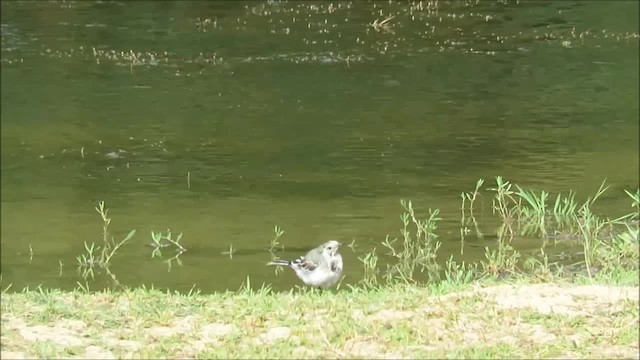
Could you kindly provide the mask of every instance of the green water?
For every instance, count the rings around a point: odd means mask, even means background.
[[[362,271],[356,257],[378,245],[387,234],[400,235],[400,199],[411,199],[422,217],[432,208],[440,209],[441,258],[480,259],[484,246],[495,243],[495,220],[490,211],[490,192],[486,192],[479,215],[486,239],[470,238],[460,256],[460,191],[472,191],[478,178],[485,178],[488,188],[497,174],[523,186],[554,192],[576,190],[581,199],[594,193],[605,177],[612,188],[602,199],[599,210],[611,216],[629,212],[629,202],[622,190],[639,187],[638,1],[584,1],[318,2],[2,2],[1,100],[2,285],[73,288],[81,278],[76,272],[76,257],[84,252],[84,241],[101,241],[101,220],[93,209],[99,199],[106,202],[117,239],[135,228],[138,234],[116,255],[111,268],[122,284],[186,290],[193,286],[208,291],[238,288],[246,278],[285,290],[298,282],[290,272],[274,276],[266,249],[276,224],[286,231],[281,239],[291,258],[327,239],[356,240],[356,253],[345,247],[346,282],[358,281]],[[168,230],[184,234],[182,244],[189,249],[170,270],[160,258],[151,259],[150,232]],[[522,239],[514,246],[526,252],[539,246],[536,239]],[[97,289],[110,283],[103,275],[90,285]],[[386,28],[371,26],[393,15]],[[233,259],[222,253],[233,245]]]

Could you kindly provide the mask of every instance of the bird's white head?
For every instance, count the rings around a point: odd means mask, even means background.
[[[336,253],[337,255],[338,250],[341,245],[341,243],[335,240],[330,240],[323,244],[322,247],[324,252],[333,257]]]

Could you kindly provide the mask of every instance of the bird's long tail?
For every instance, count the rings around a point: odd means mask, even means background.
[[[287,260],[281,259],[275,259],[277,260],[273,260],[267,263],[267,265],[273,265],[288,266],[292,263],[291,262]]]

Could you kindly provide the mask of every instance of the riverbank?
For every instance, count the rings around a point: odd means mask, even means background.
[[[377,248],[359,257],[364,276],[356,285],[346,285],[327,291],[296,288],[288,292],[276,292],[267,287],[258,288],[247,279],[239,291],[204,294],[194,290],[187,293],[169,293],[147,288],[129,288],[121,284],[110,269],[110,260],[135,231],[119,242],[109,240],[109,219],[103,202],[96,209],[104,220],[102,252],[95,252],[93,243],[78,260],[78,269],[86,281],[73,291],[40,288],[11,292],[11,283],[2,290],[2,359],[46,358],[146,358],[365,358],[639,358],[639,259],[637,211],[612,219],[595,215],[590,207],[606,189],[604,182],[599,191],[580,206],[571,195],[557,198],[552,211],[546,205],[547,192],[536,193],[520,189],[514,194],[511,184],[497,177],[493,207],[502,219],[495,247],[485,247],[485,258],[477,263],[458,263],[451,256],[443,265],[436,260],[441,243],[435,232],[439,212],[430,210],[427,219],[418,219],[410,202],[401,201],[403,208],[401,237],[381,242],[388,260],[381,264]],[[569,266],[550,261],[546,251],[550,235],[567,237],[581,245],[583,259]],[[533,233],[543,238],[539,257],[524,256],[511,245],[520,236]],[[91,292],[89,282],[95,273],[111,276],[114,290]],[[481,180],[475,192],[466,194],[469,204],[469,220],[475,225],[472,209]],[[640,193],[627,192],[635,208],[640,207]],[[278,248],[279,228],[269,249]],[[180,236],[170,242],[179,246]],[[153,234],[158,244],[162,234]]]
[[[40,358],[349,358],[638,358],[638,283],[616,286],[597,283],[603,281],[577,282],[531,283],[530,279],[498,283],[491,281],[477,281],[471,284],[449,287],[389,286],[371,290],[351,289],[323,292],[298,289],[285,293],[275,293],[265,289],[206,295],[195,293],[186,295],[143,289],[92,293],[30,290],[20,293],[2,294],[2,359]]]

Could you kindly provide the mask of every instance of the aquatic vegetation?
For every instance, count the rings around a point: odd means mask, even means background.
[[[180,259],[180,255],[181,255],[188,250],[180,244],[183,234],[181,233],[173,240],[171,231],[169,228],[164,236],[162,232],[151,232],[152,241],[153,242],[149,244],[154,248],[151,255],[152,258],[158,257],[162,257],[161,249],[164,248],[173,247],[175,251],[175,255],[163,261],[168,265],[168,271],[170,271],[174,260],[180,266],[182,266],[182,262]]]
[[[429,210],[429,218],[422,220],[417,218],[411,201],[402,200],[401,204],[405,211],[401,216],[403,227],[401,231],[402,238],[390,238],[388,234],[381,245],[388,250],[386,255],[394,260],[386,263],[386,268],[383,272],[377,268],[379,259],[375,249],[357,258],[364,266],[364,276],[359,283],[364,287],[371,288],[379,285],[378,275],[381,274],[387,283],[401,282],[406,284],[414,283],[417,273],[423,274],[428,279],[439,278],[440,266],[436,261],[436,254],[440,244],[435,233],[437,226],[439,210]]]
[[[501,177],[496,177],[496,186],[486,189],[494,193],[492,201],[492,211],[499,216],[499,225],[496,231],[497,238],[495,246],[485,246],[484,258],[478,263],[457,265],[452,255],[446,262],[444,271],[437,261],[437,252],[441,244],[436,239],[438,211],[429,210],[430,216],[425,220],[417,220],[411,202],[400,202],[405,210],[401,217],[403,224],[401,242],[396,238],[390,240],[388,235],[381,244],[390,251],[385,271],[379,268],[380,259],[375,249],[357,258],[362,263],[364,275],[359,284],[367,288],[379,286],[378,274],[382,274],[386,284],[400,281],[404,283],[427,282],[467,282],[484,277],[521,276],[525,274],[541,282],[565,275],[565,265],[550,260],[547,251],[549,235],[565,229],[576,229],[571,241],[580,243],[583,260],[569,265],[576,267],[583,265],[587,275],[592,277],[599,273],[609,273],[623,269],[637,270],[639,258],[638,252],[638,211],[633,212],[612,220],[598,216],[591,210],[594,204],[608,188],[603,182],[593,197],[589,197],[580,205],[576,202],[574,193],[570,191],[568,196],[557,195],[553,208],[547,200],[550,194],[544,191],[537,193],[506,181]],[[473,209],[484,181],[480,178],[473,192],[462,193],[461,242],[461,255],[464,244],[464,236],[469,230],[465,227],[472,222],[479,237],[483,235],[475,219]],[[512,246],[522,235],[536,235],[542,240],[538,255],[525,257]],[[632,207],[637,209],[639,202],[638,194],[624,190],[632,200]],[[409,224],[415,225],[414,234],[409,229]],[[418,270],[428,276],[419,277]],[[469,217],[465,216],[468,203]]]
[[[437,277],[441,267],[436,262],[436,254],[441,244],[437,239],[435,232],[437,228],[437,223],[440,219],[438,209],[433,210],[429,209],[429,217],[423,220],[417,219],[411,201],[406,201],[402,200],[401,204],[405,211],[401,216],[403,227],[401,230],[402,237],[401,246],[396,247],[397,238],[390,240],[388,235],[382,245],[389,250],[389,256],[396,259],[395,264],[388,264],[385,273],[385,278],[389,281],[395,281],[400,280],[408,283],[413,281],[416,270],[427,275],[428,279]]]
[[[281,228],[276,225],[274,229],[275,236],[270,240],[268,251],[272,254],[274,254],[277,248],[279,247],[283,250],[285,245],[280,243],[279,239],[284,233],[284,232]]]
[[[536,192],[496,177],[496,186],[486,189],[494,194],[491,200],[493,213],[498,215],[499,225],[496,231],[497,238],[495,246],[484,246],[484,258],[476,263],[458,263],[452,254],[443,264],[438,260],[438,251],[441,245],[436,232],[440,218],[438,209],[429,209],[427,218],[422,219],[418,217],[411,201],[400,201],[402,208],[400,237],[391,238],[388,234],[380,244],[387,251],[380,255],[377,247],[357,257],[364,273],[355,286],[372,289],[387,284],[414,284],[420,282],[450,284],[468,283],[483,277],[512,277],[527,274],[538,281],[548,281],[566,273],[564,265],[550,260],[547,251],[549,237],[560,230],[575,229],[571,241],[578,241],[582,248],[582,261],[570,265],[574,267],[583,265],[587,275],[592,277],[599,273],[609,273],[623,269],[637,269],[640,258],[638,247],[638,211],[632,212],[612,220],[598,216],[591,210],[594,204],[608,188],[603,181],[597,192],[579,205],[572,191],[567,197],[558,194],[552,208],[548,200],[550,194],[544,191]],[[110,218],[103,201],[96,208],[102,219],[102,245],[85,242],[85,253],[77,257],[78,269],[88,290],[88,278],[93,279],[95,267],[102,269],[119,285],[116,276],[109,269],[109,262],[122,246],[134,236],[135,229],[117,243],[109,233]],[[165,233],[151,231],[152,258],[162,257],[162,249],[173,248],[176,254],[164,260],[170,272],[173,261],[181,265],[180,255],[188,250],[181,244],[182,232],[174,239],[171,230]],[[483,236],[474,214],[474,207],[481,196],[481,190],[484,180],[479,179],[473,192],[462,193],[461,238],[461,255],[464,244],[465,226],[472,223],[478,236]],[[525,256],[515,249],[513,244],[523,235],[539,237],[542,241],[538,256]],[[273,260],[277,250],[284,251],[284,244],[279,240],[284,233],[280,227],[274,226],[274,237],[270,240],[267,250]],[[625,191],[632,201],[631,207],[638,209],[639,199],[638,193]],[[228,251],[223,252],[231,261],[236,250],[231,244]],[[276,274],[283,270],[276,267]]]
[[[108,217],[108,210],[105,206],[104,201],[100,201],[95,209],[101,217],[103,223],[102,228],[102,244],[97,246],[95,242],[90,243],[84,242],[85,253],[76,257],[77,263],[77,270],[82,276],[85,281],[89,278],[94,278],[94,268],[98,267],[107,273],[118,286],[119,284],[117,278],[110,270],[109,266],[112,259],[119,249],[135,235],[136,229],[131,230],[123,239],[117,242],[109,232],[109,227],[112,219]]]

